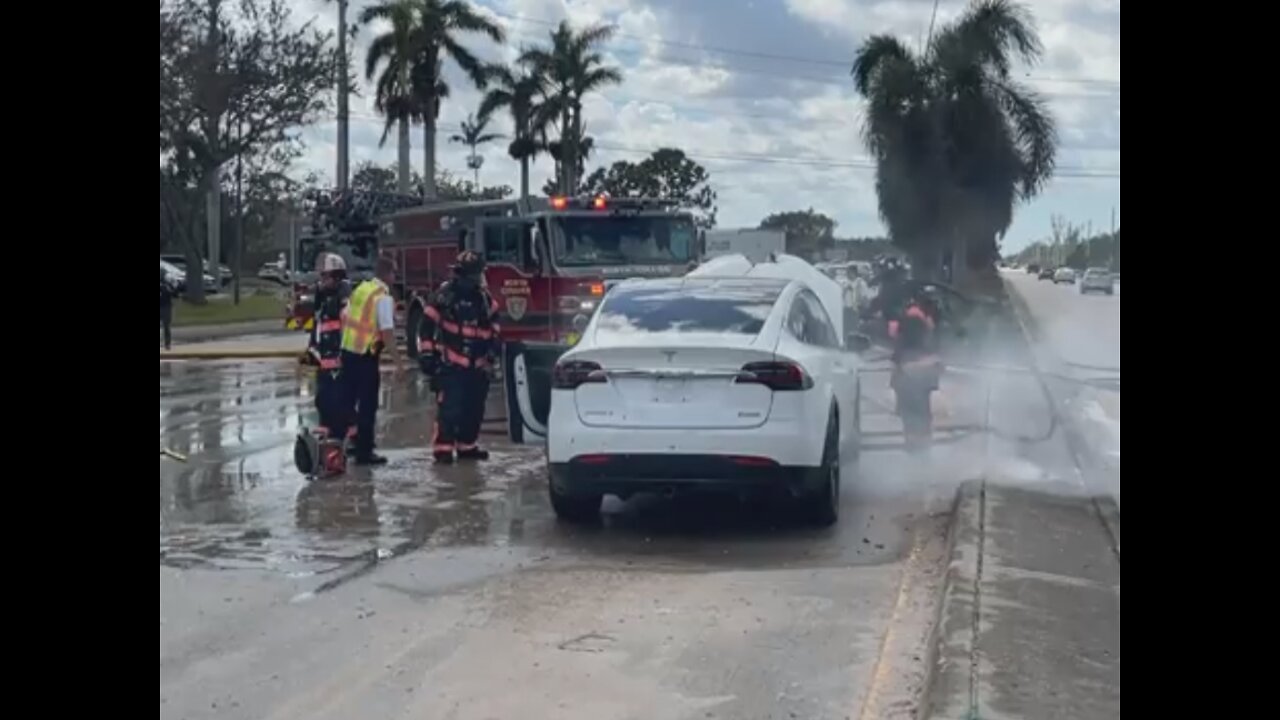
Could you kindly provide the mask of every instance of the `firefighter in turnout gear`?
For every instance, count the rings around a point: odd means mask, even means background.
[[[309,477],[338,475],[346,471],[344,442],[354,427],[346,391],[341,379],[341,343],[344,308],[350,289],[346,279],[346,263],[340,256],[332,253],[322,253],[317,260],[318,281],[314,291],[314,310],[315,324],[303,362],[316,368],[316,383],[315,402],[320,424],[314,429],[303,429],[295,447],[295,457],[299,470]]]
[[[317,368],[316,383],[316,405],[320,419],[320,428],[335,438],[345,440],[349,430],[355,432],[340,377],[341,358],[342,317],[351,288],[346,281],[346,264],[342,257],[333,253],[324,253],[316,264],[320,277],[314,292],[315,326],[308,345],[308,362]]]
[[[389,285],[395,281],[395,263],[390,257],[382,256],[377,259],[374,278],[363,281],[353,289],[343,320],[341,343],[342,375],[348,406],[354,408],[357,427],[354,452],[356,464],[365,466],[386,464],[386,458],[375,453],[375,429],[380,390],[380,360],[384,353],[390,354],[394,361],[396,377],[402,377],[404,366],[396,347],[394,316],[394,304]]]
[[[418,336],[421,368],[431,380],[431,388],[436,395],[437,408],[433,444],[433,455],[437,463],[452,463],[456,457],[460,460],[484,460],[489,454],[478,446],[491,372],[497,352],[499,327],[496,319],[499,307],[483,284],[484,261],[478,254],[470,250],[460,253],[454,266],[454,277],[442,285],[425,308]]]

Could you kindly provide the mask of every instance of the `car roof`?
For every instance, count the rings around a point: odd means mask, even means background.
[[[682,289],[702,291],[722,290],[746,298],[753,297],[760,301],[775,301],[791,281],[783,278],[768,278],[750,279],[730,277],[705,277],[685,276],[676,278],[641,278],[626,280],[614,286],[614,290],[643,289]]]
[[[844,290],[840,284],[803,258],[783,253],[771,255],[771,260],[764,262],[754,262],[741,253],[719,256],[708,261],[689,273],[686,277],[748,278],[755,282],[765,279],[784,279],[800,283],[816,295],[826,311],[838,337],[844,337],[844,308],[843,304]]]

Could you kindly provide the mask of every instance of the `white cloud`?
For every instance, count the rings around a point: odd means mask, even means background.
[[[482,0],[481,7],[508,27],[510,46],[501,49],[478,37],[467,45],[487,59],[513,59],[519,47],[543,41],[556,22],[568,17],[577,26],[598,22],[616,23],[620,35],[605,48],[610,61],[625,71],[626,83],[589,97],[586,107],[588,130],[601,146],[590,165],[638,159],[651,150],[665,146],[680,147],[707,166],[719,194],[722,226],[753,225],[770,212],[813,207],[838,219],[842,235],[883,234],[876,212],[873,172],[858,165],[868,161],[860,139],[862,108],[846,78],[856,45],[872,33],[890,32],[917,46],[927,30],[933,0],[557,0]],[[1032,6],[1046,48],[1045,65],[1030,70],[1027,81],[1047,96],[1058,119],[1064,144],[1059,165],[1105,171],[1119,168],[1119,2],[1106,0],[1036,0]],[[1047,233],[1049,215],[1057,212],[1101,228],[1119,202],[1119,178],[1063,178],[1054,182],[1043,198],[1020,210],[1007,242],[1017,246]],[[455,91],[442,110],[438,163],[455,174],[466,174],[466,149],[447,140],[461,119],[476,108],[481,95],[451,71]],[[394,134],[384,148],[376,147],[381,128],[367,86],[353,103],[352,165],[368,159],[388,165],[395,161]],[[334,175],[334,122],[308,128],[306,166]],[[518,185],[518,167],[506,154],[506,140],[483,147],[485,184]],[[293,0],[300,18],[313,17],[322,27],[334,28],[335,4],[316,0]],[[944,0],[939,7],[939,25],[958,15],[964,2]],[[551,174],[550,160],[540,159],[531,173],[535,189]],[[372,32],[366,28],[355,46],[353,66],[362,71],[364,49]],[[412,156],[415,166],[421,166],[421,130],[414,128]],[[733,48],[745,53],[723,53],[706,48]],[[353,0],[353,16],[368,2]]]

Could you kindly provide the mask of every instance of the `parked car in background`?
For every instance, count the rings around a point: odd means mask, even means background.
[[[258,278],[277,282],[283,285],[288,284],[290,280],[290,272],[282,261],[271,261],[263,264],[259,269],[257,274]]]
[[[1112,274],[1106,268],[1089,268],[1084,274],[1080,283],[1080,294],[1087,294],[1090,292],[1102,292],[1109,295],[1114,295],[1114,282]]]
[[[214,287],[226,287],[232,280],[232,272],[228,265],[223,264],[219,264],[217,269],[219,277],[216,281]],[[160,256],[160,259],[174,265],[185,273],[187,269],[187,257],[183,254],[165,254]],[[216,280],[210,270],[210,263],[207,259],[203,261],[204,263],[205,275],[210,282]],[[206,289],[210,285],[206,282]]]
[[[1026,266],[1026,274],[1038,275],[1042,269],[1039,264],[1032,263]]]
[[[1074,270],[1068,267],[1063,267],[1055,270],[1053,277],[1053,282],[1056,284],[1074,284],[1076,280],[1076,274]]]
[[[1039,280],[1053,280],[1055,275],[1055,271],[1053,268],[1046,266],[1040,270],[1037,276]]]
[[[185,263],[179,264],[171,261],[172,256],[160,256],[161,269],[170,277],[174,278],[173,282],[181,291],[185,291],[187,276]],[[209,294],[217,293],[220,288],[218,283],[210,274],[204,273],[203,278],[205,292]]]

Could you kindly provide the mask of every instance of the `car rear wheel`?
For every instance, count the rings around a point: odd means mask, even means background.
[[[553,482],[549,484],[549,494],[552,507],[558,519],[562,521],[574,524],[586,524],[598,521],[601,503],[603,499],[602,494],[571,495],[558,492]]]
[[[823,456],[822,465],[812,471],[817,475],[817,488],[807,500],[805,508],[811,522],[819,527],[829,527],[838,521],[840,494],[840,459],[838,418],[833,411],[829,420]]]

